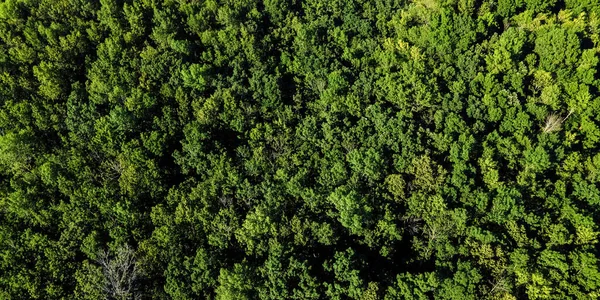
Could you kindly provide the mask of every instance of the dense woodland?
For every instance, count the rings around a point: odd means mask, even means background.
[[[600,295],[600,63],[600,0],[137,0],[1,0],[0,5],[0,299],[598,299]]]

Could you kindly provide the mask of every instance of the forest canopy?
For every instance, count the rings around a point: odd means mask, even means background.
[[[0,299],[600,299],[600,64],[600,0],[115,0],[0,0]]]

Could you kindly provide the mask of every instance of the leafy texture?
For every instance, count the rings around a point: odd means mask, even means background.
[[[600,1],[576,1],[516,0],[485,1],[459,0],[240,1],[183,0],[1,0],[0,5],[0,299],[18,299],[597,299],[600,295],[600,76]]]

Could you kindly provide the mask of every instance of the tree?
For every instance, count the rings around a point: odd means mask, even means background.
[[[135,256],[135,251],[128,245],[118,247],[114,254],[107,250],[101,252],[95,261],[101,266],[104,279],[101,283],[101,289],[108,298],[121,300],[130,299],[141,299],[141,294],[137,286],[138,282],[141,278],[141,270],[138,262]]]

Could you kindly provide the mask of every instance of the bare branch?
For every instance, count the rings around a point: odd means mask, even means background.
[[[139,296],[135,289],[135,285],[140,273],[135,256],[135,252],[129,245],[125,245],[117,250],[116,253],[112,254],[108,251],[102,251],[98,257],[97,262],[102,268],[104,277],[104,285],[102,289],[105,294],[111,299],[117,299],[121,300],[130,299],[137,299]]]
[[[549,133],[554,132],[560,130],[562,125],[570,116],[573,112],[573,110],[569,111],[569,112],[566,117],[562,118],[558,115],[556,114],[552,114],[547,117],[546,122],[542,130],[543,130],[544,133]]]

